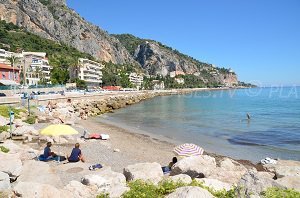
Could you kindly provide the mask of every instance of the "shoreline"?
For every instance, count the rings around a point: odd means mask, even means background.
[[[128,155],[128,160],[125,164],[139,163],[148,162],[157,162],[162,165],[167,165],[170,161],[175,155],[173,152],[174,147],[185,142],[173,141],[169,138],[165,137],[162,139],[154,134],[137,132],[133,130],[128,129],[111,122],[101,121],[99,117],[95,118],[89,118],[88,120],[80,121],[78,124],[82,126],[90,132],[92,133],[97,131],[92,131],[95,129],[100,130],[105,130],[106,133],[110,135],[110,140],[108,140],[109,144],[105,145],[110,149],[119,149],[121,153],[126,151]],[[221,161],[226,158],[228,158],[236,161],[248,168],[255,168],[259,171],[263,171],[263,168],[261,164],[251,162],[250,160],[240,159],[235,159],[231,157],[218,154],[219,153],[209,152],[205,150],[203,155],[208,155],[215,158],[217,163]],[[114,167],[112,166],[112,169],[118,172],[123,170],[118,167]],[[134,151],[135,148],[143,148],[140,150]],[[126,141],[120,140],[122,137],[126,138]],[[138,155],[137,159],[134,158]]]

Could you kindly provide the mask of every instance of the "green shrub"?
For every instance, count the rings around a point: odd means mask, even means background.
[[[0,148],[1,152],[8,153],[9,151],[9,149],[3,146],[0,146]]]
[[[29,124],[35,124],[36,122],[36,116],[32,115],[28,117],[24,122],[25,122]]]
[[[268,188],[267,191],[263,192],[263,197],[266,198],[300,198],[300,192],[296,191],[293,189],[282,189],[275,187],[271,187],[273,188]]]
[[[224,190],[220,191],[216,191],[210,188],[205,186],[201,183],[200,183],[195,180],[194,180],[189,184],[185,184],[181,182],[174,182],[166,180],[163,181],[156,185],[138,180],[137,181],[129,182],[128,185],[131,189],[121,196],[124,198],[138,198],[142,197],[147,198],[157,198],[164,197],[169,194],[175,191],[177,188],[185,186],[197,186],[207,190],[216,197],[221,198],[233,198],[237,197],[237,195],[235,189],[232,189],[228,191]]]
[[[4,131],[7,131],[9,127],[5,125],[6,126],[0,126],[0,133]]]
[[[14,114],[15,118],[19,118],[19,116],[20,112],[24,112],[26,111],[25,109],[21,109],[17,108],[4,105],[0,105],[0,115],[6,118],[9,118],[9,112],[10,110],[14,112]]]
[[[109,198],[109,194],[107,193],[103,193],[99,195],[98,194],[96,198]]]

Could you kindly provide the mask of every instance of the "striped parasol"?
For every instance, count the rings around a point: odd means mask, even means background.
[[[186,144],[182,144],[175,147],[173,151],[178,155],[181,156],[187,157],[191,156],[195,156],[202,155],[204,151],[203,148],[200,147],[194,144],[190,143],[184,143]]]

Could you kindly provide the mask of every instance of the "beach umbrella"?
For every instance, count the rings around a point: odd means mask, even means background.
[[[40,131],[40,134],[50,136],[56,136],[67,135],[71,135],[78,134],[78,131],[71,127],[72,126],[61,124],[52,124],[54,125],[50,125]],[[60,157],[59,156],[58,161],[60,161]]]
[[[70,135],[78,134],[78,131],[71,127],[72,126],[61,124],[52,124],[54,125],[50,125],[40,131],[40,134],[44,135],[53,136]]]
[[[178,154],[176,155],[187,157],[191,156],[195,156],[202,155],[204,151],[203,148],[202,148],[197,145],[190,143],[184,143],[186,144],[182,144],[175,147],[173,151],[174,151],[174,153]]]

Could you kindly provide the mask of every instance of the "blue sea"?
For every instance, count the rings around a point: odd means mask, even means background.
[[[286,159],[300,160],[300,87],[273,87],[271,88],[262,88],[240,89],[208,91],[201,91],[183,95],[175,95],[158,97],[118,110],[111,114],[107,114],[98,118],[102,121],[117,124],[132,131],[136,131],[153,135],[162,139],[166,139],[178,143],[194,143],[203,147],[206,151],[228,156],[238,159],[246,159],[255,162],[267,157]],[[250,115],[251,119],[247,120],[247,113]]]

